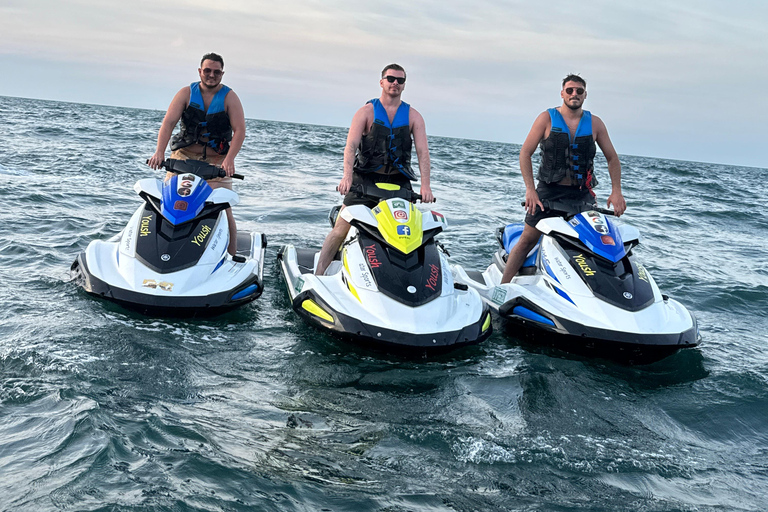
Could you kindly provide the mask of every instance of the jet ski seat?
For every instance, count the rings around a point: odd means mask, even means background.
[[[239,255],[250,256],[251,250],[251,236],[250,232],[238,231],[237,234],[237,249],[236,253]]]
[[[478,271],[466,271],[468,277],[481,284],[485,285],[485,280],[484,280],[482,272]]]
[[[506,225],[500,240],[505,251],[504,260],[505,262],[510,251],[518,241],[524,229],[524,224],[520,223]],[[526,275],[535,273],[535,269],[537,256],[540,245],[540,239],[531,251],[530,251],[519,272],[520,275]],[[533,268],[534,272],[529,271]]]
[[[296,248],[298,266],[302,274],[308,274],[314,272],[315,260],[315,255],[319,252],[314,249]]]

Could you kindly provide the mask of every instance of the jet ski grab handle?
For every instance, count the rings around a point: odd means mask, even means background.
[[[387,190],[379,188],[374,185],[357,184],[350,187],[350,192],[354,193],[359,197],[368,197],[379,200],[385,200],[393,198],[400,198],[413,203],[423,200],[421,194],[416,193],[411,190],[403,188],[396,190]]]
[[[575,212],[571,209],[566,209],[558,202],[551,202],[544,200],[542,202],[547,209],[558,213],[565,214],[569,218],[573,217],[582,211]],[[583,211],[595,211],[605,215],[614,216],[615,214],[614,210],[598,207],[595,205],[589,205],[589,209]],[[525,207],[526,203],[521,201],[521,206]],[[535,208],[538,208],[537,204]]]
[[[216,178],[221,178],[226,177],[226,171],[219,167],[204,162],[192,160],[187,160],[167,159],[160,165],[167,170],[179,174],[189,173],[194,174],[205,180]],[[244,175],[235,173],[232,178],[244,180]]]

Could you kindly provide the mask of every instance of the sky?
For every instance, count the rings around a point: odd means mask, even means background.
[[[394,61],[404,66],[409,77],[402,97],[424,116],[428,135],[522,143],[538,113],[560,104],[561,78],[578,72],[589,83],[585,107],[603,120],[619,154],[635,155],[768,168],[762,131],[768,83],[768,2],[695,0],[626,2],[607,0],[529,2],[513,0],[364,0],[217,0],[0,0],[0,63],[4,72],[0,95],[165,110],[176,92],[196,79],[201,56],[210,51],[225,57],[225,83],[237,91],[248,118],[348,127],[357,108],[378,95],[381,68]]]

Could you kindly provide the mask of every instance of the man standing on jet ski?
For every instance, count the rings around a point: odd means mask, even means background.
[[[223,187],[232,190],[232,177],[235,172],[234,160],[243,143],[245,135],[245,121],[243,108],[237,94],[221,82],[224,72],[223,57],[214,53],[207,53],[202,59],[198,70],[200,81],[183,88],[174,97],[167,111],[158,134],[156,151],[147,162],[152,169],[160,169],[165,158],[165,149],[171,141],[171,159],[202,161],[222,168],[226,173],[226,177],[207,180],[213,189]],[[230,241],[227,249],[233,257],[236,253],[237,230],[231,208],[227,208]],[[180,131],[171,139],[172,131],[180,120]],[[165,179],[169,179],[174,173],[168,172]]]
[[[548,201],[574,205],[581,212],[596,201],[592,188],[597,185],[593,164],[597,143],[606,158],[612,186],[612,191],[607,200],[607,207],[614,206],[615,217],[622,215],[627,207],[621,191],[621,164],[602,120],[581,108],[587,95],[585,79],[572,74],[563,79],[561,94],[564,103],[559,107],[548,109],[537,117],[520,151],[520,168],[526,186],[525,205],[526,213],[525,226],[518,242],[508,256],[501,283],[509,283],[519,270],[529,252],[534,248],[542,233],[534,227],[541,219],[559,215],[546,207],[541,201]],[[540,143],[541,149],[541,160],[537,178],[540,182],[535,187],[531,157]]]
[[[379,83],[382,89],[380,98],[371,100],[358,110],[354,116],[349,130],[344,154],[343,177],[337,188],[341,195],[345,196],[342,207],[360,204],[375,208],[377,201],[358,196],[351,188],[360,184],[391,183],[399,185],[403,188],[412,189],[410,181],[417,179],[410,165],[412,141],[415,145],[421,177],[420,191],[423,202],[435,202],[430,186],[430,163],[425,123],[421,115],[407,103],[401,101],[401,95],[405,87],[406,75],[404,68],[397,64],[390,64],[383,69]],[[316,274],[323,275],[349,231],[350,224],[339,216],[332,231],[326,237],[318,259]]]

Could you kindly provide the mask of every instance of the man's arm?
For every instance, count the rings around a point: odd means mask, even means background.
[[[429,155],[428,143],[424,119],[419,112],[411,107],[410,114],[411,131],[418,159],[421,183],[420,188],[420,193],[422,197],[422,202],[429,203],[435,201],[431,188],[431,163]]]
[[[148,161],[148,165],[154,169],[159,169],[165,158],[165,152],[172,134],[173,130],[181,117],[188,104],[190,91],[188,87],[184,87],[175,95],[167,111],[160,128],[156,146],[156,152],[152,155]]]
[[[228,114],[233,133],[229,149],[225,158],[222,163],[222,167],[228,176],[232,176],[235,172],[235,167],[234,160],[242,146],[244,141],[246,128],[243,108],[238,96],[231,90],[225,98],[225,110]]]
[[[535,120],[529,133],[526,138],[520,151],[519,161],[519,165],[524,181],[526,189],[525,198],[525,210],[532,215],[535,213],[537,205],[543,212],[544,208],[537,194],[533,172],[532,157],[539,143],[545,136],[546,131],[549,126],[550,120],[549,114],[545,111],[540,114]]]
[[[365,130],[372,123],[373,115],[373,105],[369,103],[359,109],[354,116],[349,130],[344,152],[343,169],[343,176],[337,188],[341,195],[345,195],[348,193],[352,183],[355,158],[357,149],[359,146]]]
[[[621,165],[617,154],[609,137],[606,127],[600,118],[593,116],[593,130],[595,134],[595,140],[602,151],[606,159],[611,180],[612,191],[607,200],[607,207],[613,206],[615,216],[619,217],[626,211],[626,202],[621,190]]]

